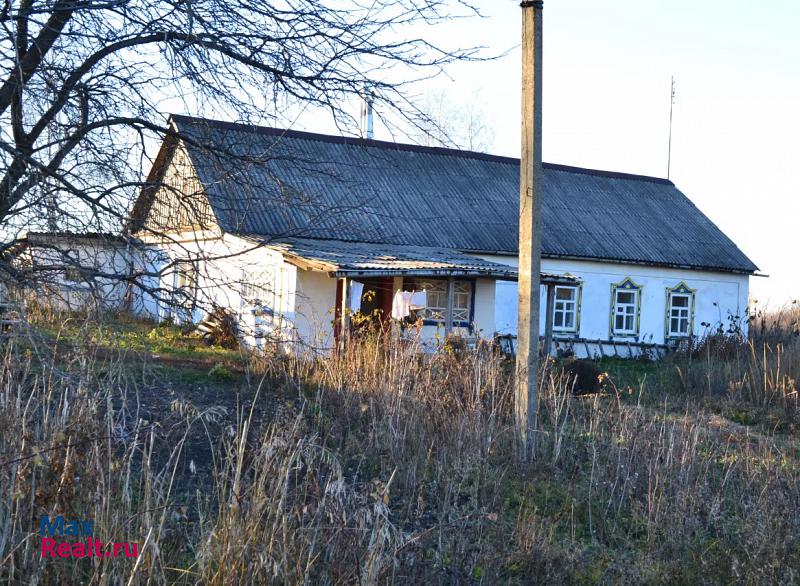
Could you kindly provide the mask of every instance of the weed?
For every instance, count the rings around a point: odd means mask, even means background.
[[[224,364],[220,363],[216,363],[208,372],[208,377],[214,380],[219,381],[229,381],[233,379],[234,375]]]
[[[598,369],[611,375],[611,392],[575,396],[569,376],[554,366],[542,373],[535,458],[524,467],[515,463],[513,445],[513,368],[488,347],[424,354],[417,345],[378,334],[359,336],[344,353],[313,360],[278,354],[249,365],[241,381],[251,400],[232,390],[204,408],[186,398],[165,400],[158,409],[144,393],[155,373],[161,382],[185,375],[190,369],[161,364],[154,372],[151,358],[114,343],[112,326],[56,327],[51,332],[69,330],[69,352],[52,337],[8,343],[0,360],[4,375],[0,401],[0,581],[36,583],[512,583],[794,583],[799,575],[800,491],[799,442],[792,424],[798,419],[797,387],[800,352],[796,336],[751,326],[752,338],[709,344],[696,351],[677,352],[659,362],[601,363]],[[46,563],[37,555],[36,518],[58,512],[94,520],[97,537],[140,543],[139,560],[96,559],[90,564]],[[184,342],[172,326],[120,324],[118,334],[132,344]],[[208,366],[192,370],[197,382],[212,380]],[[216,375],[233,372],[225,359],[214,360]],[[270,401],[271,420],[252,415]]]

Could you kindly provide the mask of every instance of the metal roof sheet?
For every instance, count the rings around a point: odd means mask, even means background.
[[[279,241],[265,240],[267,245],[280,251],[298,264],[314,269],[330,272],[337,276],[389,276],[393,275],[460,276],[492,277],[501,279],[516,280],[519,272],[516,267],[485,260],[449,249],[403,245],[362,243],[342,241],[295,238],[284,238]],[[572,283],[578,281],[575,276],[549,273],[541,273],[542,283]],[[249,236],[255,240],[260,240],[258,236]]]
[[[182,136],[221,228],[232,233],[283,236],[508,254],[517,254],[519,159],[463,151],[340,137],[175,116],[171,118]],[[758,267],[669,180],[571,167],[544,163],[542,255],[753,273]]]

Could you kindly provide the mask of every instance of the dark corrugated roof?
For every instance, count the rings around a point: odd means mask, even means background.
[[[101,233],[97,232],[76,232],[68,231],[38,232],[30,231],[25,234],[24,238],[31,242],[34,241],[45,243],[51,242],[55,240],[83,240],[102,241],[103,243],[118,244],[124,244],[137,241],[125,235],[105,232]]]
[[[472,252],[517,253],[519,159],[433,147],[424,147],[243,125],[173,115],[173,121],[183,137],[221,228],[230,233],[284,236],[443,248]],[[542,254],[551,257],[568,257],[748,272],[758,269],[670,180],[544,163]]]

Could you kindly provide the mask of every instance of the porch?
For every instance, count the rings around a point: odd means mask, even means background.
[[[419,325],[426,337],[440,342],[451,336],[472,339],[493,337],[496,332],[494,299],[495,283],[500,280],[517,281],[517,267],[481,259],[449,249],[292,238],[269,245],[281,250],[286,261],[304,270],[325,274],[336,281],[335,298],[329,301],[334,310],[333,343],[338,350],[343,350],[354,331],[365,323],[388,329],[394,321],[402,326]],[[545,348],[552,347],[552,321],[555,285],[575,284],[576,278],[569,275],[541,273],[541,281],[547,292]],[[397,294],[414,291],[425,293],[425,306],[416,308],[406,316],[391,315]],[[353,316],[359,324],[354,327]]]

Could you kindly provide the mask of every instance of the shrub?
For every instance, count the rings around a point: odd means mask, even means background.
[[[222,363],[217,363],[209,370],[208,375],[209,377],[215,380],[222,381],[228,381],[233,379],[234,377],[233,373]]]

